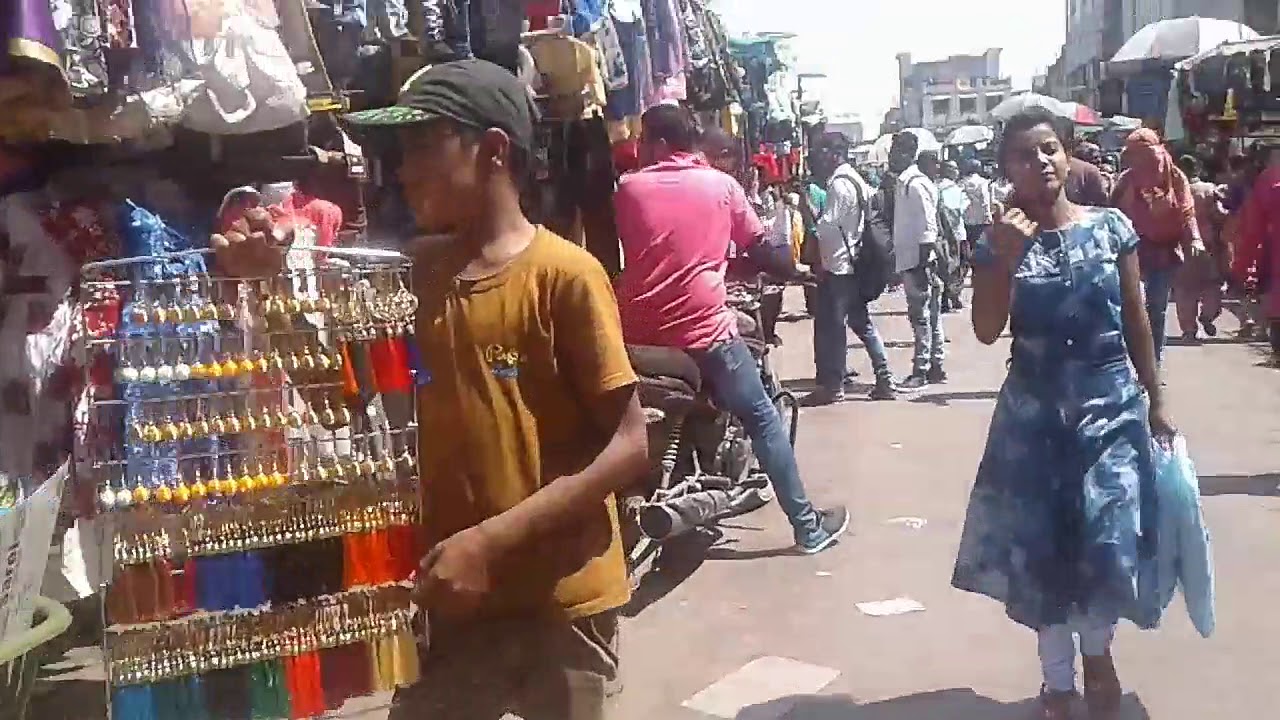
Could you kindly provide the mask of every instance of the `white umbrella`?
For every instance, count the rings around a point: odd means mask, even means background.
[[[1063,102],[1055,98],[1036,93],[1028,92],[1011,96],[1000,103],[989,111],[992,116],[1001,120],[1007,120],[1029,108],[1037,107],[1043,108],[1056,115],[1067,118],[1071,114],[1064,106]]]
[[[1111,60],[1111,65],[1138,64],[1147,60],[1179,60],[1196,55],[1223,43],[1260,38],[1256,31],[1241,23],[1228,20],[1192,16],[1162,20],[1145,26],[1126,42]]]
[[[1026,92],[1009,97],[994,107],[990,112],[993,117],[1005,121],[1030,108],[1041,108],[1054,115],[1082,125],[1096,125],[1101,123],[1097,112],[1088,107],[1074,102],[1062,101],[1052,97],[1030,92]]]
[[[947,138],[944,145],[951,146],[956,146],[991,142],[994,138],[994,133],[991,128],[980,125],[968,125],[957,128]]]
[[[881,135],[872,145],[868,155],[867,161],[872,164],[887,165],[894,133]],[[905,128],[902,132],[909,132],[917,136],[918,140],[918,152],[931,151],[940,153],[942,146],[933,133],[923,128]]]

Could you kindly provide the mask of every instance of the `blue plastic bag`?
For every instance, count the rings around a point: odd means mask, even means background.
[[[1155,462],[1158,523],[1157,547],[1155,555],[1141,568],[1139,597],[1146,617],[1152,618],[1154,626],[1172,600],[1176,589],[1181,589],[1190,619],[1202,637],[1209,637],[1215,628],[1214,581],[1210,537],[1203,520],[1197,474],[1188,453],[1185,438],[1179,434],[1169,448],[1156,442],[1152,451]]]

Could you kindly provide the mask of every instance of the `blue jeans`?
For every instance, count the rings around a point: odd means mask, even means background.
[[[902,273],[908,313],[914,336],[913,374],[923,375],[932,367],[941,367],[945,352],[945,339],[941,319],[941,302],[945,284],[932,264],[924,264]]]
[[[1155,347],[1155,353],[1158,365],[1162,360],[1163,352],[1166,342],[1166,319],[1175,275],[1178,268],[1174,266],[1168,268],[1145,270],[1141,272],[1147,311]]]
[[[1087,657],[1096,657],[1105,655],[1110,651],[1116,630],[1115,623],[1085,617],[1074,618],[1067,623],[1043,628],[1038,631],[1038,646],[1045,686],[1052,692],[1066,692],[1075,690],[1075,662],[1077,655],[1076,635],[1079,635],[1079,653]]]
[[[756,362],[744,341],[736,337],[703,350],[687,351],[697,364],[715,405],[741,421],[751,441],[754,452],[764,472],[769,478],[782,509],[791,522],[797,544],[817,539],[821,533],[818,514],[806,495],[788,433],[770,397],[766,394]]]
[[[841,389],[847,368],[847,340],[846,327],[862,341],[870,358],[877,381],[891,378],[885,347],[870,316],[867,303],[861,298],[854,275],[838,275],[824,272],[818,277],[817,298],[814,321],[814,346],[818,385],[824,389],[834,391]]]

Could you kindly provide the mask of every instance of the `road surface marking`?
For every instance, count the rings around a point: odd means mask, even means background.
[[[836,679],[840,671],[781,657],[767,656],[752,661],[736,671],[722,678],[685,701],[682,705],[693,710],[717,717],[731,720],[737,718],[745,708],[753,707],[749,720],[781,720],[794,706],[794,697],[816,693]]]
[[[874,617],[880,617],[904,614],[915,612],[924,611],[925,607],[917,601],[906,597],[901,597],[888,600],[857,603],[856,606],[863,614]]]
[[[886,520],[887,524],[902,525],[910,529],[922,529],[927,523],[926,519],[917,517],[906,516],[902,517],[897,517]]]

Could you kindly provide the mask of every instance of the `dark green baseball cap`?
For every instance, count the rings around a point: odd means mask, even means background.
[[[343,122],[358,132],[367,132],[382,128],[396,128],[413,126],[438,118],[448,118],[462,125],[481,130],[496,128],[503,130],[514,145],[529,150],[533,143],[533,125],[539,115],[527,88],[516,76],[501,66],[481,59],[466,59],[424,67],[409,78],[402,87],[396,105],[342,115]]]

